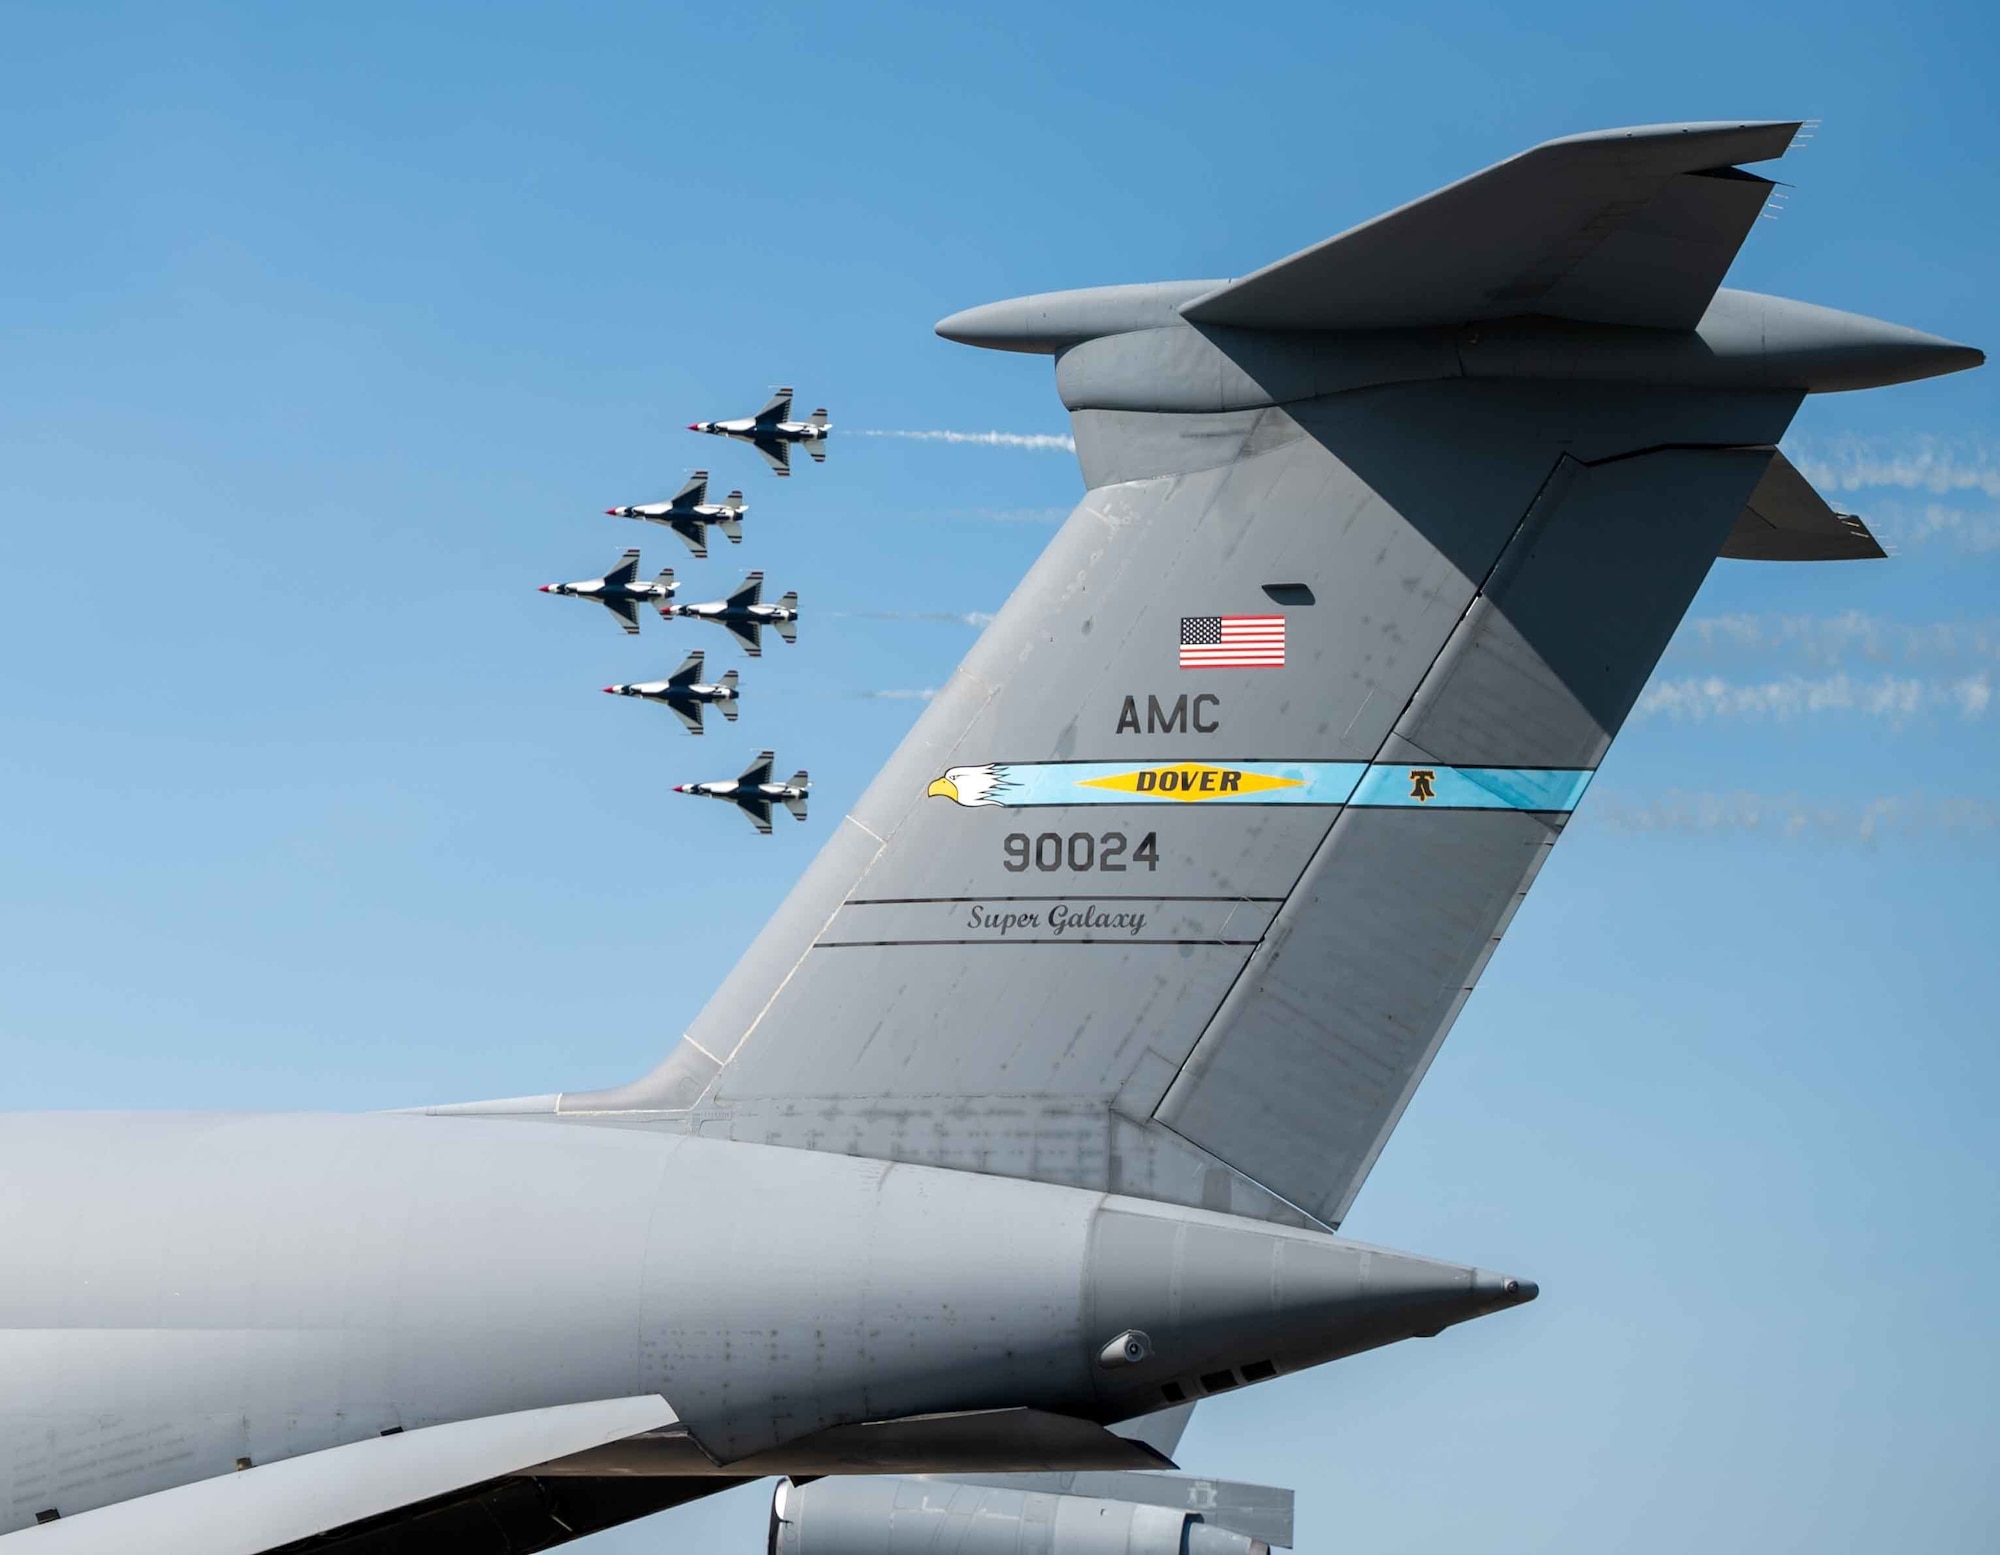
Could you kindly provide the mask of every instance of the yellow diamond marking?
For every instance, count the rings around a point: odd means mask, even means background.
[[[1186,802],[1191,802],[1256,793],[1276,789],[1304,786],[1303,779],[1281,777],[1197,762],[1181,762],[1080,781],[1078,785],[1143,794]]]

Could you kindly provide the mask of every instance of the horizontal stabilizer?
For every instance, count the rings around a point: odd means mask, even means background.
[[[1531,314],[1602,323],[1690,330],[1698,323],[1767,198],[1772,182],[1731,166],[1783,156],[1800,126],[1797,120],[1648,126],[1568,137],[1543,144],[1183,304],[1181,315],[1195,324],[1299,330],[1442,326]]]
[[[724,497],[719,505],[732,509],[740,515],[745,508],[744,493],[739,489],[731,491]]]
[[[1768,561],[1824,561],[1885,558],[1886,554],[1859,516],[1836,512],[1781,453],[1773,457],[1766,472],[1724,542],[1720,554],[1723,558]]]
[[[804,445],[810,457],[817,463],[824,463],[827,455],[827,444],[823,441],[815,440]]]
[[[742,532],[740,521],[734,517],[725,517],[717,521],[717,526],[732,544],[740,544],[742,540]]]
[[[733,699],[716,704],[724,717],[732,723],[736,721],[739,715],[738,703]]]

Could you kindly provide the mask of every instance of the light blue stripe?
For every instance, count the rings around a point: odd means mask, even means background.
[[[1093,780],[1126,776],[1143,771],[1162,772],[1178,762],[1000,763],[995,767],[996,784],[986,802],[1011,807],[1160,804],[1357,806],[1566,812],[1573,809],[1593,776],[1589,769],[1422,766],[1349,762],[1197,762],[1217,770],[1217,791],[1184,798],[1178,792],[1142,791],[1092,786]],[[1290,786],[1231,793],[1222,789],[1222,772],[1287,780]],[[1429,773],[1428,782],[1419,782],[1417,773]]]
[[[1574,809],[1593,775],[1589,769],[1558,769],[1397,765],[1372,765],[1349,801],[1356,806],[1566,812]],[[1430,773],[1429,784],[1419,783],[1418,773]],[[1430,798],[1421,797],[1425,786],[1430,790]]]

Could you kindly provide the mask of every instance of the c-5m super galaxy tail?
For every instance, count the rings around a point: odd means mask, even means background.
[[[1579,136],[1542,146],[1240,279],[1116,286],[991,303],[945,319],[938,333],[977,346],[1052,355],[1089,489],[1075,513],[674,1053],[643,1082],[561,1100],[564,1111],[699,1108],[703,1131],[1054,1180],[1295,1223],[1337,1226],[1716,556],[1809,560],[1881,554],[1859,520],[1834,514],[1774,449],[1806,393],[1892,383],[1976,365],[1980,353],[1903,327],[1717,286],[1773,185],[1733,165],[1782,156],[1799,126],[1790,122],[1666,126]]]

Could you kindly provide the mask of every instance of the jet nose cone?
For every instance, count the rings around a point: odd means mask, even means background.
[[[607,516],[623,516],[623,510],[615,507],[604,510]]]
[[[618,694],[623,691],[623,687],[619,685],[612,685],[601,688],[604,694]]]
[[[703,428],[701,423],[690,423],[686,429],[700,432]]]
[[[554,591],[556,585],[550,584],[545,584],[540,586],[538,591],[546,593]]]
[[[692,791],[692,785],[674,785],[672,791],[676,793],[687,793]]]

